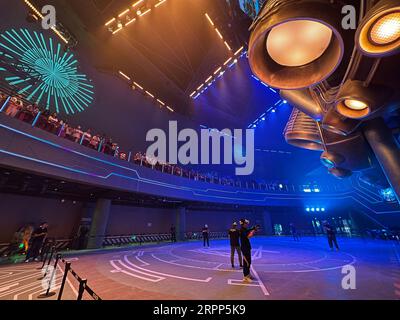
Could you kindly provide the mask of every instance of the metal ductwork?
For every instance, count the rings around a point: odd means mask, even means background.
[[[332,107],[325,115],[321,123],[322,128],[331,132],[341,135],[346,136],[352,133],[357,130],[361,123],[361,121],[356,120],[345,117],[341,115]]]
[[[285,139],[287,143],[297,147],[309,150],[321,151],[324,150],[321,135],[318,127],[318,123],[308,115],[298,109],[294,108],[284,131]]]
[[[296,108],[300,110],[309,116],[318,121],[323,119],[324,113],[322,108],[318,101],[319,100],[314,99],[309,89],[304,89],[302,90],[281,90],[280,93],[281,97],[287,101],[291,105]]]

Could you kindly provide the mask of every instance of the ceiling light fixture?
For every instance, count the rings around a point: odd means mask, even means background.
[[[381,57],[396,54],[400,49],[400,1],[396,0],[381,0],[369,11],[360,24],[356,33],[356,42],[357,46],[362,53],[368,56],[377,57]]]
[[[271,6],[265,6],[251,28],[252,32],[249,43],[249,60],[251,68],[254,74],[269,86],[280,89],[302,89],[319,83],[328,78],[337,68],[342,60],[344,52],[344,42],[340,33],[342,29],[341,23],[342,19],[340,7],[327,1],[315,0],[306,1],[300,6],[294,1],[276,0],[274,10],[271,10]]]
[[[121,71],[117,72],[126,80],[128,81],[132,89],[135,90],[136,88],[140,89],[143,93],[155,100],[157,101],[161,108],[162,107],[166,107],[169,111],[174,112],[174,111],[175,110],[168,106],[166,106],[166,103],[162,101],[162,100],[151,93],[142,86],[136,82],[131,79],[133,78],[130,77],[125,73]]]

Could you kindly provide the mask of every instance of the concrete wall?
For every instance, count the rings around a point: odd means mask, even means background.
[[[146,233],[168,233],[170,229],[171,225],[175,223],[175,210],[171,209],[157,208],[149,208],[125,206],[113,205],[111,208],[108,225],[106,231],[106,235],[122,235]]]

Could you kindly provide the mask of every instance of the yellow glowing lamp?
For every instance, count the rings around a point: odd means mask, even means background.
[[[377,3],[367,14],[361,23],[356,33],[356,43],[359,50],[365,55],[375,57],[381,57],[396,54],[400,48],[400,0],[382,0]]]

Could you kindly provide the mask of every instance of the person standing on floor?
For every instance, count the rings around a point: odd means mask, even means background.
[[[29,243],[34,229],[32,225],[27,225],[24,230],[22,242],[24,246],[24,254],[28,254],[27,253],[29,249]]]
[[[290,231],[293,237],[294,241],[300,241],[299,236],[298,236],[296,228],[294,224],[292,223],[290,223]]]
[[[207,224],[203,227],[202,231],[203,239],[203,245],[205,248],[207,243],[207,247],[211,246],[209,244],[209,229]]]
[[[337,242],[335,228],[331,225],[330,225],[328,221],[324,221],[323,224],[323,226],[327,235],[328,241],[329,246],[332,251],[334,250],[333,245],[334,245],[337,251],[339,251],[339,247]]]
[[[176,237],[176,228],[173,224],[170,229],[171,237],[171,242],[177,242]]]
[[[240,233],[238,229],[237,228],[237,224],[235,221],[232,225],[232,227],[229,231],[229,235],[231,250],[231,262],[232,268],[235,268],[234,261],[235,251],[237,251],[240,267],[243,268],[242,257],[239,239],[240,237]]]
[[[32,260],[38,261],[38,257],[40,253],[43,243],[47,236],[48,230],[47,231],[48,226],[47,222],[43,222],[38,228],[33,231],[31,238],[31,244],[29,249],[28,250],[25,262],[29,262]]]
[[[240,239],[241,249],[243,256],[243,271],[244,277],[243,282],[252,282],[253,278],[250,273],[251,267],[251,249],[252,249],[251,245],[250,240],[258,229],[259,227],[257,226],[249,229],[248,227],[250,222],[246,219],[241,219],[240,222],[241,227],[240,232]]]

